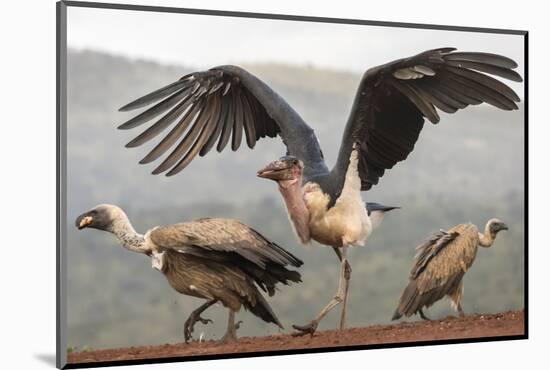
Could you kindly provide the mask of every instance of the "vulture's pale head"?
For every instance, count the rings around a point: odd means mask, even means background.
[[[89,211],[77,217],[74,225],[80,230],[87,228],[93,228],[108,231],[112,231],[113,224],[119,221],[128,220],[125,214],[118,206],[107,204],[102,204],[95,207]]]
[[[295,157],[288,155],[279,159],[268,164],[268,165],[257,172],[257,176],[263,178],[272,180],[278,182],[279,184],[284,183],[290,185],[296,183],[301,179],[304,167],[302,162]]]
[[[503,222],[496,218],[492,218],[494,219],[489,220],[487,224],[486,228],[490,233],[493,238],[501,231],[504,230],[508,230],[508,226]]]

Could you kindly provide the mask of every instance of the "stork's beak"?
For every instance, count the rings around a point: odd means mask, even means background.
[[[86,213],[84,214],[83,214],[78,217],[77,218],[75,222],[75,226],[80,230],[85,228],[91,224],[92,224],[94,218]]]
[[[289,180],[293,180],[294,176],[292,172],[292,168],[293,164],[291,160],[280,159],[270,163],[265,167],[257,172],[257,176],[262,178],[269,179],[276,181]]]

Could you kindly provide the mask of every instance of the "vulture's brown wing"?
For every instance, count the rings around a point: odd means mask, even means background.
[[[411,279],[416,281],[416,286],[420,293],[425,293],[434,289],[444,287],[448,281],[452,280],[456,276],[463,275],[472,264],[476,254],[479,240],[477,228],[471,224],[461,224],[444,233],[435,243],[425,247],[420,246],[415,259],[415,264],[411,272]]]
[[[410,273],[410,279],[416,279],[426,268],[430,262],[436,255],[459,235],[458,232],[449,233],[442,230],[434,235],[424,243],[417,247],[417,252],[415,256],[415,262]]]
[[[362,183],[362,190],[367,190],[376,184],[385,171],[406,158],[413,149],[423,127],[425,117],[434,124],[440,121],[438,110],[449,113],[484,102],[505,110],[513,110],[518,108],[516,104],[520,99],[512,89],[490,75],[502,77],[519,83],[523,79],[513,69],[518,66],[514,61],[506,57],[494,54],[473,52],[453,52],[455,48],[441,48],[427,51],[412,57],[397,60],[368,70],[364,75],[360,83],[344,134],[338,159],[333,172],[339,174],[346,172],[352,147],[356,144],[360,148],[359,171]]]
[[[233,151],[238,150],[244,138],[249,148],[253,148],[258,140],[265,137],[273,138],[280,135],[289,153],[302,160],[310,173],[328,172],[317,140],[311,129],[287,103],[267,85],[250,73],[240,67],[228,65],[216,67],[206,71],[188,74],[177,81],[144,96],[122,107],[119,111],[128,111],[152,105],[151,107],[119,126],[119,129],[131,129],[151,121],[157,117],[162,116],[125,146],[132,147],[139,146],[158,136],[170,126],[171,129],[139,163],[149,163],[172,150],[154,170],[153,175],[168,171],[165,175],[170,176],[182,171],[197,155],[204,156],[216,145],[217,152],[221,152],[229,143]]]
[[[159,227],[152,230],[150,234],[151,241],[160,247],[173,249],[178,251],[208,258],[223,259],[231,254],[235,254],[263,269],[270,264],[282,266],[292,265],[298,267],[304,263],[299,259],[275,243],[270,241],[248,226],[235,220],[225,219],[206,218],[191,222]]]

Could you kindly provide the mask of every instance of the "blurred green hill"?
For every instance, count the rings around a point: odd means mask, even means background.
[[[171,178],[149,175],[154,166],[142,166],[137,163],[154,144],[138,149],[125,149],[124,144],[137,135],[138,131],[120,131],[115,128],[132,115],[116,112],[120,106],[189,72],[190,68],[160,65],[150,61],[132,60],[92,51],[69,50],[68,58],[68,345],[101,348],[182,341],[183,322],[192,309],[200,304],[200,300],[180,295],[170,288],[161,274],[151,268],[148,259],[121,249],[111,235],[93,230],[77,231],[72,224],[77,215],[100,203],[115,203],[125,209],[137,230],[143,231],[154,226],[205,217],[233,217],[248,223],[304,260],[303,283],[283,288],[269,302],[287,329],[294,323],[306,323],[326,303],[336,289],[338,264],[332,250],[315,244],[309,247],[300,246],[293,235],[275,184],[255,177],[256,170],[286,152],[279,139],[259,142],[253,153],[245,147],[238,152],[213,153],[195,160],[183,173]],[[494,312],[523,308],[524,170],[523,105],[519,111],[504,112],[483,104],[449,116],[444,113],[438,127],[427,122],[413,153],[384,176],[377,187],[363,194],[363,199],[404,207],[389,214],[364,248],[355,248],[350,252],[353,271],[348,319],[350,327],[388,322],[406,282],[415,246],[437,230],[470,221],[482,227],[489,218],[496,216],[510,224],[510,230],[500,235],[493,249],[480,250],[475,264],[465,278],[464,308],[468,312]],[[268,83],[289,102],[316,131],[329,165],[335,160],[341,136],[360,76],[352,74],[309,67],[268,64],[243,66]],[[238,318],[245,320],[239,335],[267,335],[277,329],[242,311]],[[196,326],[208,338],[221,336],[225,327],[226,313],[220,306],[203,315],[216,320],[213,326]],[[447,304],[441,301],[426,313],[435,317],[452,313]],[[321,327],[336,327],[338,315],[332,312]]]

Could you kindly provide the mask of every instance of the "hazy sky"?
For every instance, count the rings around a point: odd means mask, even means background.
[[[447,46],[453,46],[463,50],[493,52],[508,56],[519,62],[518,72],[523,75],[523,36],[383,27],[256,19],[197,15],[177,14],[68,7],[68,43],[70,47],[95,49],[136,58],[152,59],[161,62],[207,68],[217,65],[231,63],[276,62],[292,64],[308,64],[342,70],[363,71],[372,66],[417,53],[426,49]]]

